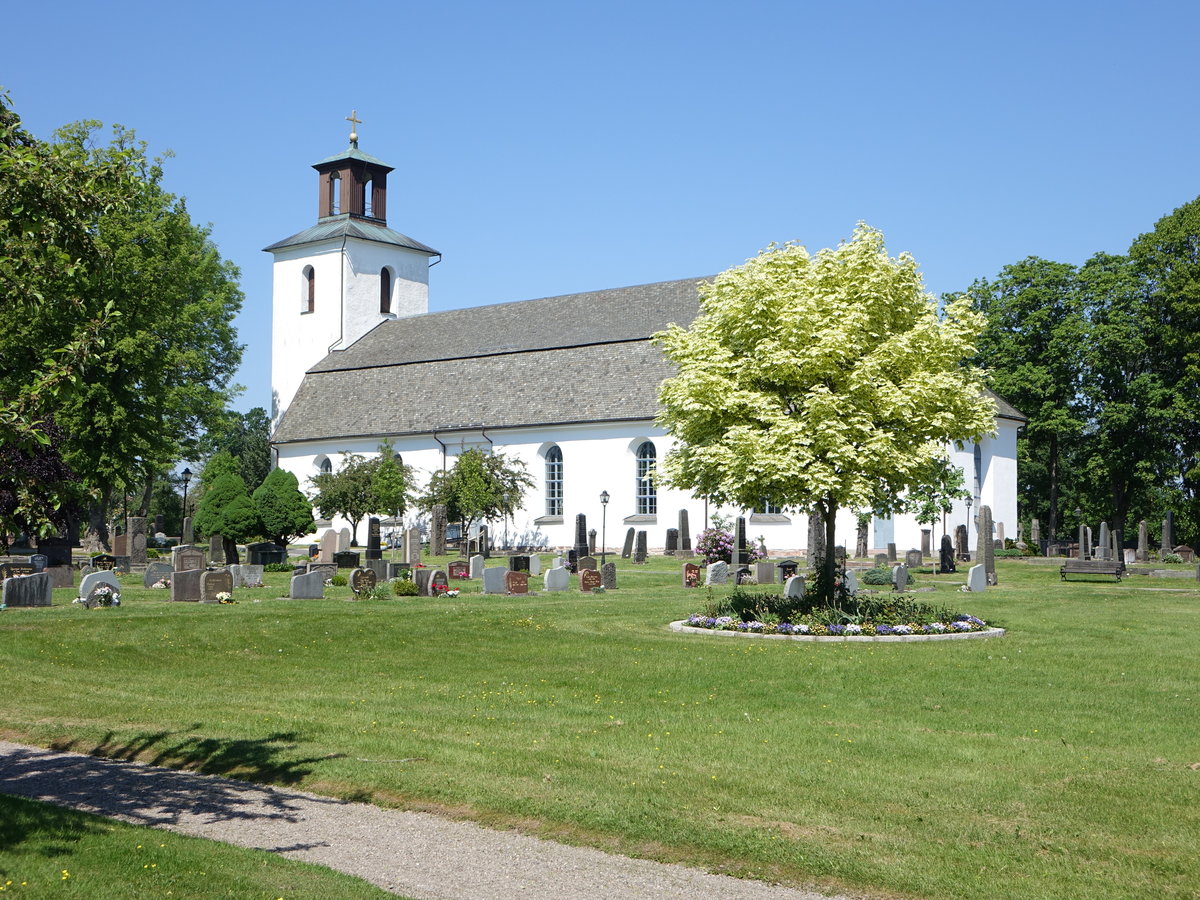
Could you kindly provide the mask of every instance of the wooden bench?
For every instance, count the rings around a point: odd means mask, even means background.
[[[1123,561],[1111,560],[1089,560],[1069,559],[1060,569],[1060,577],[1065,580],[1067,575],[1107,575],[1115,577],[1118,583],[1126,570]]]

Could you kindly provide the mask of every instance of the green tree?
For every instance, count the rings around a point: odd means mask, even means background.
[[[396,458],[390,440],[381,443],[379,456],[374,462],[372,489],[375,498],[376,512],[386,512],[397,517],[403,516],[408,504],[410,473]]]
[[[270,436],[270,420],[264,408],[256,407],[245,413],[229,410],[222,412],[215,423],[210,426],[200,443],[202,452],[212,453],[222,450],[230,454],[237,463],[239,472],[251,493],[261,485],[271,471]]]
[[[240,475],[228,473],[219,476],[211,483],[199,505],[194,520],[194,526],[197,534],[205,538],[215,533],[221,534],[227,544],[245,541],[262,534],[262,525],[255,505],[248,494]]]
[[[264,531],[277,545],[286,546],[292,538],[310,533],[314,525],[311,502],[300,492],[297,477],[284,469],[277,468],[272,470],[253,493],[252,498]]]
[[[132,132],[117,126],[109,146],[94,146],[97,123],[87,122],[61,129],[51,157],[76,170],[110,172],[122,191],[118,200],[89,209],[81,226],[90,252],[77,263],[75,283],[64,285],[50,278],[46,283],[57,291],[70,289],[67,303],[45,302],[36,315],[11,318],[0,336],[0,352],[7,364],[0,377],[3,396],[28,383],[28,372],[40,372],[47,355],[64,347],[63,335],[75,336],[78,322],[95,322],[119,312],[120,328],[108,328],[73,365],[74,392],[55,400],[55,414],[67,435],[62,457],[98,495],[90,511],[90,543],[107,543],[108,507],[114,497],[171,467],[179,458],[195,458],[197,437],[221,413],[233,389],[229,382],[242,356],[231,323],[242,302],[235,267],[222,260],[206,229],[193,224],[183,201],[163,190],[161,160],[151,160]]]
[[[965,486],[964,472],[962,468],[952,465],[948,457],[942,456],[931,461],[929,470],[904,497],[904,508],[913,514],[918,523],[932,526],[945,521],[944,517],[952,511],[954,499],[964,500],[972,496]]]
[[[1003,268],[995,280],[977,280],[966,292],[978,310],[988,318],[978,342],[977,362],[987,370],[990,386],[1029,418],[1018,438],[1018,494],[1021,519],[1039,518],[1047,524],[1047,535],[1057,535],[1064,498],[1071,508],[1081,501],[1078,491],[1083,482],[1079,464],[1071,459],[1080,444],[1088,418],[1082,402],[1085,366],[1083,357],[1090,329],[1074,266],[1033,257]]]
[[[654,338],[679,371],[660,386],[660,422],[678,441],[660,469],[674,487],[750,509],[766,496],[783,506],[817,510],[825,526],[827,548],[835,547],[835,517],[839,508],[900,509],[903,494],[918,487],[950,440],[977,440],[994,429],[995,405],[982,394],[982,372],[966,364],[984,322],[965,297],[950,299],[940,317],[936,300],[924,290],[916,262],[909,256],[887,257],[882,233],[860,224],[849,242],[811,256],[798,244],[773,246],[701,287],[701,313],[688,330],[674,325]],[[834,602],[835,555],[827,553],[815,589],[826,603]]]
[[[374,460],[368,460],[358,454],[344,454],[337,471],[319,474],[311,479],[317,493],[312,502],[322,517],[329,518],[340,515],[350,522],[352,529],[352,546],[358,546],[357,527],[364,517],[377,510],[377,500],[373,487],[375,469]]]
[[[446,504],[448,519],[464,522],[464,532],[468,534],[474,522],[511,517],[521,506],[525,491],[535,484],[520,460],[511,460],[502,453],[486,453],[474,447],[459,454],[452,469],[434,473],[426,491],[419,502],[422,509],[431,510],[434,505]]]

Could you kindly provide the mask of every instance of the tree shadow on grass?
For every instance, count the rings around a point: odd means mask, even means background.
[[[257,740],[220,740],[164,731],[117,742],[111,733],[92,748],[81,747],[78,741],[64,742],[48,750],[0,742],[0,793],[21,796],[121,819],[136,824],[166,826],[177,824],[182,817],[210,822],[235,821],[298,821],[298,801],[313,802],[312,797],[246,781],[295,784],[312,770],[307,765],[327,757],[292,758],[287,754],[295,748],[294,733],[276,733]],[[230,781],[220,775],[231,776],[245,781]],[[132,760],[148,760],[152,765],[138,764]]]
[[[15,851],[17,847],[28,842],[30,853],[51,858],[72,852],[72,845],[88,834],[101,831],[99,821],[73,811],[16,797],[0,796],[0,847],[7,852]],[[8,875],[7,870],[0,868],[0,874]]]

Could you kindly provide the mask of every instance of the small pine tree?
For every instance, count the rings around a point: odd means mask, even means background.
[[[219,476],[213,481],[206,492],[195,517],[195,528],[198,534],[206,536],[217,532],[232,542],[240,542],[261,534],[262,525],[255,505],[247,493],[244,482],[239,475],[228,473]]]
[[[311,502],[300,492],[296,476],[287,470],[276,468],[269,473],[261,485],[253,492],[252,499],[262,524],[262,529],[276,543],[285,547],[292,537],[308,534],[314,527]]]

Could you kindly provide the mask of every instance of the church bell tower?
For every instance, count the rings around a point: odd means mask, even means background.
[[[313,165],[318,174],[318,215],[316,224],[263,249],[273,255],[272,374],[272,426],[276,425],[287,410],[307,370],[331,353],[348,347],[383,322],[428,312],[428,271],[432,259],[442,256],[436,250],[387,227],[387,179],[393,168],[359,149],[355,126],[360,123],[356,111],[347,119],[351,124],[349,148]]]

